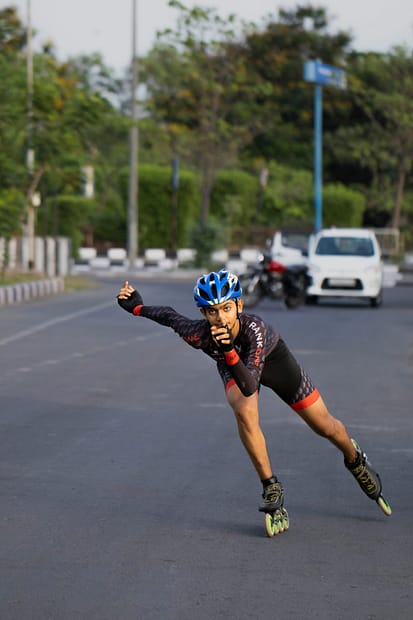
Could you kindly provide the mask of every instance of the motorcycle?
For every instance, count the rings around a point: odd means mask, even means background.
[[[257,305],[260,300],[264,297],[283,300],[287,308],[293,309],[306,303],[306,293],[309,283],[309,279],[307,266],[303,264],[291,265],[287,266],[273,259],[270,253],[262,253],[259,257],[257,265],[247,272],[239,276],[245,308],[251,308]]]

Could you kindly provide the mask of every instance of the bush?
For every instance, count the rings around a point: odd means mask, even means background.
[[[196,223],[193,227],[190,234],[190,243],[192,247],[196,248],[196,257],[194,263],[194,267],[207,268],[211,266],[211,253],[215,250],[225,247],[226,237],[226,230],[224,226],[211,218],[207,224],[200,223]]]
[[[139,170],[139,190],[138,194],[139,208],[138,218],[139,238],[139,246],[144,248],[153,247],[169,248],[174,247],[185,247],[188,242],[189,232],[194,221],[198,218],[200,201],[200,195],[195,175],[187,171],[181,171],[179,188],[177,193],[176,214],[174,212],[172,199],[171,168],[151,165],[140,165]],[[125,170],[121,176],[121,191],[127,205],[129,172]],[[175,228],[175,234],[171,233]]]
[[[42,234],[65,236],[71,239],[73,256],[76,256],[79,248],[82,245],[84,236],[90,229],[93,216],[97,209],[96,203],[93,199],[70,195],[60,195],[52,198],[47,201],[42,214],[41,222],[38,221],[38,227],[42,229]]]
[[[127,226],[127,221],[125,207],[119,194],[109,189],[105,198],[105,203],[92,213],[91,226],[93,233],[93,237],[94,241],[99,243],[106,242],[114,243],[119,246],[125,245]]]
[[[363,223],[363,217],[366,201],[364,195],[357,191],[348,188],[341,184],[327,184],[323,190],[323,227],[337,226],[338,227],[361,227]]]
[[[232,227],[247,226],[253,224],[256,211],[258,195],[258,179],[254,176],[248,173],[238,170],[225,170],[218,173],[215,179],[211,196],[211,207],[210,211],[212,216],[226,223],[227,227]]]
[[[280,227],[294,227],[298,224],[302,227],[308,227],[312,226],[314,218],[313,178],[310,172],[303,170],[297,170],[283,166],[275,162],[270,162],[268,185],[265,189],[259,224]]]

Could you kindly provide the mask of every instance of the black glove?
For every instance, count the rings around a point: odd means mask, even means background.
[[[227,327],[228,336],[230,340],[231,341],[227,344],[222,343],[222,341],[218,341],[220,349],[225,353],[232,351],[234,348],[234,341],[232,331]]]
[[[132,314],[135,307],[143,304],[143,300],[141,296],[135,289],[128,298],[124,299],[120,299],[118,295],[117,299],[118,303],[122,308]]]

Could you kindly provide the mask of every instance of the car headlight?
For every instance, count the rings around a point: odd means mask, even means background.
[[[312,273],[320,273],[321,271],[321,267],[315,264],[311,264],[310,262],[309,267],[309,272]]]
[[[382,272],[381,271],[380,267],[376,266],[373,265],[373,266],[366,267],[365,270],[364,270],[367,275],[378,275]]]

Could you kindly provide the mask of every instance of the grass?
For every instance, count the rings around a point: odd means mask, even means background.
[[[95,280],[82,276],[77,276],[69,275],[64,277],[65,287],[65,292],[70,292],[94,288],[99,288],[99,282]]]
[[[16,284],[25,283],[37,280],[44,279],[44,275],[36,273],[20,273],[8,272],[4,274],[0,274],[0,286],[7,286]],[[99,283],[95,280],[80,276],[68,275],[64,277],[65,289],[66,292],[70,292],[98,287]]]
[[[41,279],[43,277],[39,274],[27,273],[23,273],[8,272],[0,274],[0,286],[5,286],[22,283],[29,282],[35,280]]]

